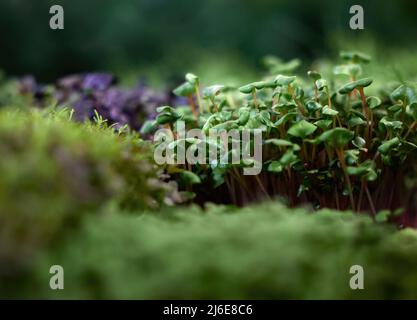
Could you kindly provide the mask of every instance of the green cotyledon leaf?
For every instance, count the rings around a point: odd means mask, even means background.
[[[350,61],[354,63],[363,63],[365,64],[370,62],[371,61],[371,57],[368,55],[364,53],[357,51],[341,51],[340,53],[340,57],[345,60]]]
[[[185,184],[200,184],[201,182],[201,181],[200,177],[196,174],[190,171],[185,170],[180,173],[181,179]]]
[[[186,82],[184,83],[173,90],[173,93],[178,96],[182,96],[187,97],[193,95],[195,91],[195,87],[190,83],[188,82]]]
[[[356,89],[361,88],[367,87],[372,84],[373,80],[370,78],[365,78],[355,81],[349,83],[340,88],[338,92],[341,94],[347,94],[351,92]]]
[[[289,128],[288,133],[289,134],[295,137],[301,138],[305,138],[313,133],[317,130],[317,126],[305,120],[301,120],[293,125]]]
[[[335,128],[322,133],[317,139],[321,142],[325,142],[334,145],[339,148],[344,146],[350,142],[353,138],[354,137],[354,133],[344,128]]]
[[[382,154],[386,155],[391,149],[397,146],[401,143],[399,138],[397,137],[394,138],[389,140],[383,143],[378,147],[378,151]]]

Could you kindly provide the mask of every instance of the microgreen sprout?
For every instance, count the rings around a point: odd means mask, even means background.
[[[369,210],[375,218],[377,212],[383,210],[394,210],[404,204],[400,201],[409,190],[404,180],[395,190],[391,188],[393,176],[404,177],[410,168],[406,160],[417,155],[417,91],[413,84],[401,84],[388,96],[365,96],[365,89],[370,92],[374,81],[370,78],[358,78],[362,73],[362,66],[370,62],[370,56],[356,52],[342,52],[341,57],[345,62],[333,68],[336,78],[330,80],[314,69],[305,76],[291,74],[287,71],[299,64],[294,62],[290,66],[274,58],[266,59],[271,70],[285,71],[239,87],[236,91],[222,84],[213,85],[203,89],[203,97],[209,106],[205,113],[199,112],[197,121],[189,124],[189,129],[199,128],[205,132],[209,130],[258,129],[263,131],[262,151],[263,155],[262,172],[256,177],[244,176],[242,170],[248,163],[233,164],[227,161],[221,165],[214,163],[207,165],[185,165],[186,169],[199,177],[198,185],[228,191],[230,202],[241,205],[264,198],[279,196],[286,198],[291,206],[307,202],[318,208],[323,207],[360,211]],[[176,94],[189,97],[197,94],[196,87],[199,79],[187,74],[185,83],[175,90]],[[158,123],[176,120],[175,109],[159,109]],[[233,138],[228,144],[229,158],[233,153]],[[207,201],[217,201],[215,192]],[[190,109],[195,108],[190,98]],[[198,179],[192,179],[194,185]],[[229,102],[232,95],[233,104]],[[252,184],[259,187],[253,189]],[[305,82],[306,77],[311,81]]]

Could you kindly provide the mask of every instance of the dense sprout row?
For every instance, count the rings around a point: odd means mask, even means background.
[[[318,208],[325,207],[358,211],[368,210],[374,217],[380,210],[383,217],[400,215],[405,211],[402,222],[415,225],[416,205],[415,201],[417,141],[417,89],[413,83],[403,82],[386,83],[374,88],[372,78],[362,76],[364,66],[371,61],[369,56],[356,52],[341,52],[343,63],[333,67],[333,74],[325,78],[318,71],[309,71],[306,78],[290,75],[298,65],[297,60],[286,63],[270,57],[269,62],[273,75],[235,89],[222,85],[217,85],[201,88],[199,77],[188,73],[185,82],[174,91],[177,95],[190,98],[189,108],[159,108],[160,113],[153,122],[147,124],[146,128],[151,131],[161,125],[170,127],[175,136],[177,120],[185,121],[188,129],[199,128],[206,132],[210,129],[220,131],[254,129],[263,130],[262,174],[254,177],[244,176],[241,169],[251,164],[246,163],[232,164],[232,138],[227,148],[229,163],[224,164],[205,162],[208,164],[165,166],[168,172],[186,168],[198,177],[193,182],[201,180],[203,186],[194,188],[203,191],[212,188],[228,189],[229,199],[215,197],[210,200],[231,202],[241,205],[251,201],[278,196],[282,196],[292,205],[309,203]],[[213,140],[189,139],[184,143],[208,148]],[[219,156],[224,150],[224,145],[218,144]]]

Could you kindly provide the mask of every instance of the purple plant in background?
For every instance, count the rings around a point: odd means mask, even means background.
[[[112,75],[104,73],[92,73],[85,75],[85,76],[82,82],[81,88],[84,90],[99,91],[103,91],[109,88],[116,80]]]
[[[128,88],[123,88],[117,85],[117,80],[113,75],[106,73],[88,73],[86,74],[77,74],[64,77],[57,80],[52,91],[53,98],[56,100],[59,106],[66,106],[74,109],[74,118],[79,121],[83,121],[87,119],[93,119],[95,110],[105,119],[107,119],[109,123],[119,127],[126,125],[135,130],[139,130],[146,119],[153,119],[157,116],[156,107],[163,105],[177,105],[182,101],[176,101],[174,96],[168,91],[157,92],[152,89],[142,81],[135,86]],[[45,106],[48,93],[45,86],[37,83],[34,77],[30,76],[26,76],[19,81],[19,90],[21,94],[30,95],[37,106]]]

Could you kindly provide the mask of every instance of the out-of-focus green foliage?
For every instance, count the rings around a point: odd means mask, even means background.
[[[374,224],[368,217],[325,210],[312,214],[302,209],[288,209],[276,203],[263,204],[236,210],[227,207],[211,206],[204,212],[195,207],[139,217],[134,215],[112,214],[100,218],[88,216],[81,231],[73,236],[63,246],[46,256],[38,266],[36,276],[26,279],[24,291],[20,286],[19,296],[42,298],[137,298],[195,299],[284,298],[347,298],[351,299],[374,298],[417,298],[417,233],[411,230],[395,231],[392,226]],[[49,289],[49,266],[57,263],[65,269],[65,290],[54,291]],[[349,283],[351,275],[349,271],[352,265],[360,265],[364,268],[365,290],[351,290]]]
[[[302,0],[295,1],[285,0],[214,0],[199,2],[192,0],[102,0],[98,2],[93,0],[2,0],[0,4],[0,68],[5,68],[9,74],[31,73],[43,80],[51,80],[64,74],[96,69],[112,69],[116,66],[128,68],[138,64],[143,68],[152,65],[158,65],[175,72],[189,71],[202,52],[214,54],[218,61],[223,61],[225,52],[240,56],[245,64],[255,65],[263,55],[272,53],[288,59],[294,57],[313,58],[329,52],[329,37],[336,35],[340,39],[347,35],[356,39],[365,34],[391,46],[410,47],[417,26],[415,22],[416,2],[412,0],[385,0],[383,5],[374,0],[364,0],[360,2],[365,12],[365,30],[350,30],[349,25],[351,1],[322,0],[318,1]],[[56,4],[63,5],[65,13],[65,30],[54,31],[49,28],[49,7]],[[199,69],[194,71],[208,79]]]
[[[152,149],[134,134],[109,128],[102,119],[97,119],[96,123],[81,124],[70,121],[71,113],[65,110],[44,112],[34,110],[27,112],[5,109],[0,111],[0,275],[15,274],[29,265],[39,249],[46,245],[50,245],[57,236],[68,232],[77,225],[80,217],[87,212],[98,215],[97,210],[110,203],[133,209],[158,208],[164,201],[166,185],[157,180],[157,169],[151,160],[153,155]]]

